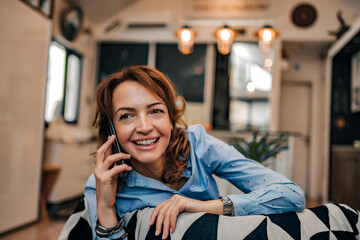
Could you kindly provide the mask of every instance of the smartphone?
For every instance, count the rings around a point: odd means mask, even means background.
[[[120,145],[115,129],[113,122],[110,119],[109,121],[109,130],[111,131],[109,131],[111,135],[115,135],[115,149],[117,153],[121,153],[121,149]],[[124,164],[124,160],[120,160],[115,163],[119,165]],[[123,178],[125,179],[127,175],[127,173],[125,170],[123,173]]]

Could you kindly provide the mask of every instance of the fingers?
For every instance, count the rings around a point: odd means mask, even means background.
[[[177,218],[180,212],[182,212],[184,208],[182,205],[183,204],[181,200],[182,197],[178,195],[174,195],[173,197],[168,200],[161,203],[157,206],[156,207],[151,215],[149,225],[153,225],[156,220],[156,229],[155,234],[156,236],[160,235],[162,229],[162,239],[166,239],[169,235],[169,231],[174,233],[176,224]]]
[[[97,169],[102,172],[105,171],[113,166],[117,161],[122,160],[126,160],[131,158],[131,155],[123,153],[111,154],[111,147],[115,140],[115,136],[113,135],[108,137],[108,139],[96,152],[95,169]]]
[[[96,151],[96,163],[102,162],[104,158],[105,154],[111,146],[114,142],[115,140],[115,136],[113,135],[111,136],[110,136],[106,142]]]
[[[132,167],[126,164],[121,164],[123,165],[115,165],[110,171],[109,169],[109,174],[110,176],[114,176],[121,173],[125,171],[131,171],[132,169]]]
[[[167,201],[170,201],[168,200],[166,201],[165,201],[156,206],[156,207],[153,212],[150,218],[150,220],[149,225],[153,225],[159,212],[163,205],[165,205]]]
[[[175,231],[177,218],[176,212],[172,212],[170,220],[170,232],[173,233]]]
[[[173,209],[169,211],[169,208],[167,214],[165,214],[165,218],[163,220],[163,232],[162,239],[166,239],[168,236],[170,231],[171,233],[174,232],[176,223],[177,217],[179,213],[179,212],[177,209],[173,208]],[[161,230],[161,225],[160,228]]]
[[[99,186],[101,185],[103,189],[107,189],[107,191],[112,191],[116,190],[118,176],[122,177],[122,172],[126,171],[130,171],[133,169],[126,164],[117,165],[115,163],[121,160],[127,160],[131,158],[131,155],[123,153],[111,154],[111,147],[115,140],[115,135],[109,137],[107,141],[96,151],[96,160],[94,172],[97,181]],[[109,194],[111,193],[106,193]]]
[[[118,154],[114,154],[107,156],[103,162],[102,166],[104,169],[108,169],[112,166],[117,162],[121,160],[128,160],[132,157],[131,156],[130,154],[120,153],[116,153]],[[120,165],[122,164],[118,164],[116,165]]]
[[[106,168],[108,167],[101,168],[103,167],[97,168],[96,168],[94,172],[96,179],[100,181],[100,182],[107,183],[105,182],[110,183],[111,181],[116,176],[117,176],[125,171],[131,171],[132,169],[132,167],[126,164],[123,164],[119,165],[115,165],[110,169]]]

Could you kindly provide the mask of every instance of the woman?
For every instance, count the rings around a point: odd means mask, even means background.
[[[279,213],[303,210],[305,204],[303,192],[298,186],[280,174],[273,171],[252,160],[246,159],[235,149],[207,134],[203,127],[199,125],[187,127],[181,118],[185,109],[185,100],[177,95],[171,82],[162,72],[145,66],[133,66],[111,75],[100,83],[97,89],[97,107],[94,124],[99,130],[100,146],[96,153],[96,163],[94,173],[88,180],[85,190],[85,196],[89,205],[89,210],[94,236],[113,239],[127,235],[122,227],[122,217],[125,213],[146,207],[155,207],[148,224],[157,226],[155,235],[161,235],[165,240],[171,232],[175,231],[177,216],[182,212],[203,212],[236,216]],[[212,174],[228,180],[246,194],[219,197],[218,190]],[[114,125],[123,153],[116,153],[114,148],[115,136],[109,134],[109,119]],[[115,164],[122,160],[125,164]]]

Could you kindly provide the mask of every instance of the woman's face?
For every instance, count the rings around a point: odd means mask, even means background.
[[[170,140],[172,125],[167,108],[162,100],[153,94],[139,83],[134,81],[125,81],[120,84],[114,89],[112,103],[113,101],[114,118],[113,120],[121,147],[132,156],[134,160],[145,164],[162,163],[165,159],[165,152]]]

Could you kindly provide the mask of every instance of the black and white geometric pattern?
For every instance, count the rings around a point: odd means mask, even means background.
[[[90,217],[88,209],[88,205],[85,197],[83,197],[79,202],[77,206],[72,214],[67,220],[60,234],[58,240],[62,239],[63,240],[67,239],[72,240],[86,240],[93,239],[91,225]]]
[[[293,212],[280,214],[260,215],[232,217],[215,215],[204,213],[190,213],[184,212],[179,215],[177,220],[175,232],[170,234],[168,239],[199,240],[211,240],[222,239],[226,240],[243,239],[247,240],[272,239],[294,239],[299,240],[310,239],[314,240],[327,239],[360,239],[359,231],[360,229],[360,215],[358,211],[344,204],[329,203],[318,207],[306,209],[300,213]],[[155,236],[155,227],[148,224],[153,208],[147,208],[134,211],[125,215],[124,218],[128,233],[128,240],[142,240],[161,239],[161,236]],[[59,239],[92,239],[91,233],[90,222],[85,198],[79,205],[76,210],[70,217],[61,233]]]

